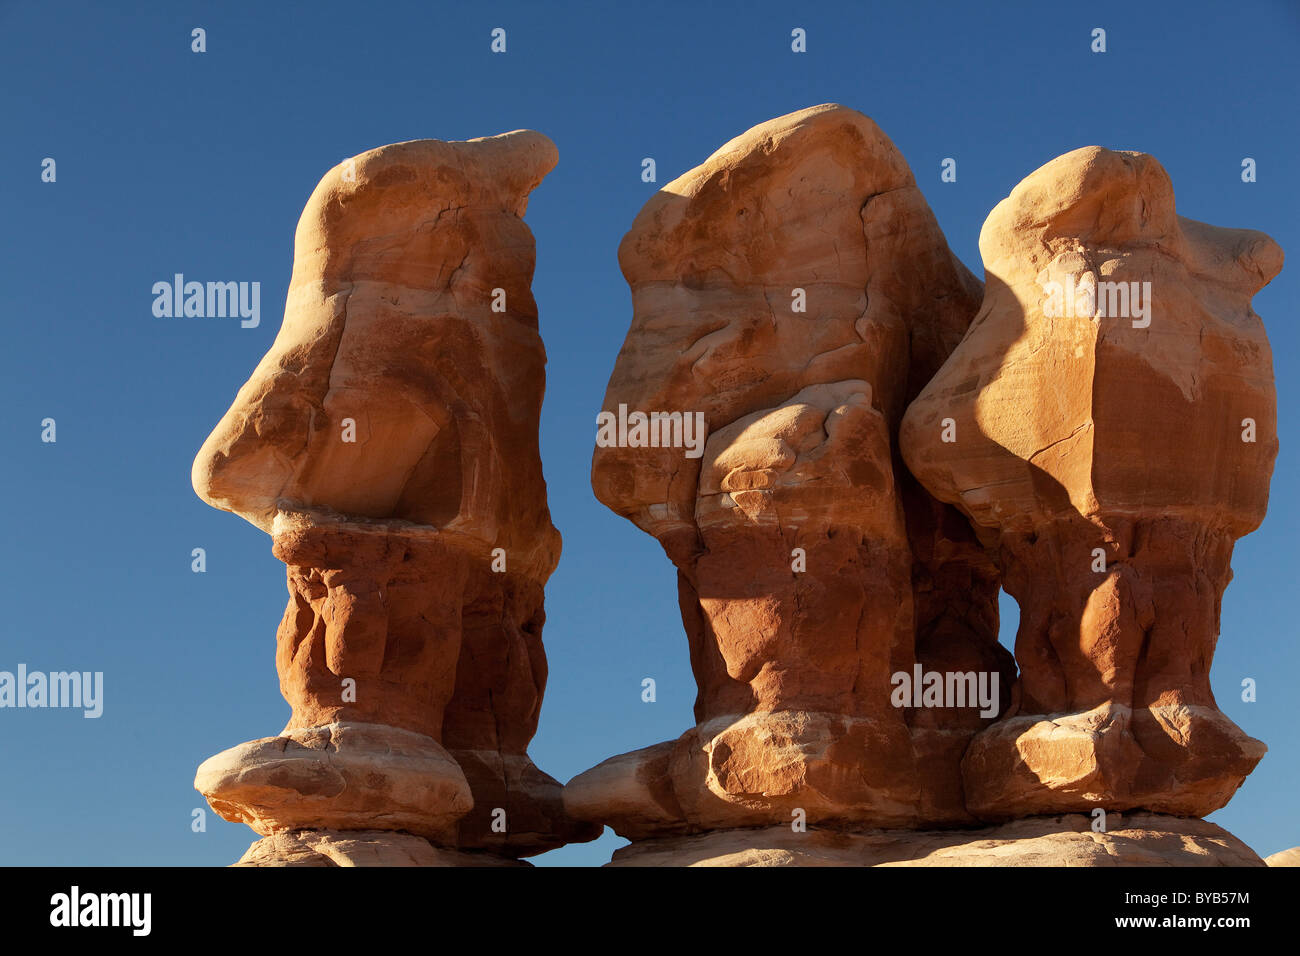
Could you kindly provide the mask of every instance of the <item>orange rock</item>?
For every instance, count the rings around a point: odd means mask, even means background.
[[[1004,586],[1020,603],[1018,710],[978,735],[963,760],[967,805],[990,819],[1104,807],[1203,816],[1225,804],[1266,750],[1218,711],[1208,680],[1233,542],[1263,520],[1277,444],[1271,353],[1250,297],[1282,268],[1282,251],[1260,232],[1213,227],[1177,216],[1169,177],[1153,157],[1091,147],[1064,155],[1031,174],[988,216],[979,241],[987,272],[984,302],[965,339],[907,410],[899,439],[907,465],[933,495],[962,509],[997,548]]]
[[[755,126],[648,201],[619,248],[620,263],[632,291],[634,319],[608,385],[603,410],[619,420],[650,416],[650,441],[630,430],[623,446],[598,437],[591,482],[599,500],[657,538],[679,570],[679,597],[698,689],[695,726],[678,740],[614,758],[569,782],[564,796],[571,813],[631,836],[787,822],[800,810],[812,821],[880,825],[971,819],[960,802],[959,751],[983,722],[922,720],[915,745],[910,726],[917,714],[891,703],[891,675],[914,668],[919,640],[929,661],[977,659],[983,665],[1010,669],[996,648],[996,576],[965,520],[917,487],[898,458],[895,436],[904,407],[956,346],[978,306],[979,284],[952,255],[902,156],[873,122],[854,110],[828,104]],[[698,449],[655,421],[655,414],[703,419],[708,440]]]
[[[200,452],[193,467],[194,488],[210,505],[236,512],[273,536],[275,554],[287,564],[290,601],[278,634],[277,669],[293,713],[282,736],[239,746],[203,764],[196,784],[226,819],[246,820],[263,834],[295,830],[406,830],[444,845],[522,856],[598,834],[565,818],[558,783],[534,767],[525,750],[536,729],[547,669],[541,641],[544,584],[559,560],[560,538],[550,521],[537,438],[545,360],[531,288],[534,240],[522,220],[529,194],[556,163],[555,146],[538,132],[519,131],[467,142],[416,141],[373,149],[332,169],[315,189],[300,219],[284,322],[274,343]]]

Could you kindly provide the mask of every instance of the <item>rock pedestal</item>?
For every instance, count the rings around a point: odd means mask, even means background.
[[[564,793],[569,812],[635,839],[804,821],[833,826],[904,826],[972,820],[962,804],[958,766],[963,743],[1002,709],[1000,699],[986,718],[920,713],[894,700],[894,675],[945,661],[1011,673],[1009,656],[996,645],[996,574],[966,521],[916,485],[898,458],[896,436],[903,409],[958,343],[978,307],[980,285],[952,255],[901,154],[870,119],[833,104],[795,113],[755,127],[661,190],[643,209],[620,247],[620,263],[632,290],[634,319],[607,389],[603,413],[627,419],[626,441],[598,441],[591,478],[598,499],[657,538],[678,569],[679,597],[698,689],[694,726],[678,739],[614,758],[570,781]],[[666,423],[698,421],[707,437],[692,450]]]
[[[556,163],[556,148],[541,134],[523,131],[461,143],[418,141],[373,149],[330,170],[310,198],[297,228],[293,276],[280,335],[195,459],[194,488],[209,504],[235,512],[272,534],[274,553],[287,565],[290,600],[277,635],[276,670],[293,715],[280,735],[240,745],[204,762],[195,783],[218,813],[266,835],[243,863],[297,865],[328,844],[337,859],[392,863],[512,860],[598,833],[565,817],[558,783],[535,767],[525,752],[536,726],[545,682],[543,586],[559,560],[560,538],[550,521],[536,438],[546,363],[531,292],[534,240],[522,220],[529,194]],[[339,848],[366,846],[351,857]]]
[[[1250,297],[1281,269],[1282,251],[1262,233],[1212,227],[1176,216],[1170,178],[1152,157],[1091,147],[1060,156],[1027,178],[990,214],[979,240],[988,278],[984,303],[966,338],[906,412],[901,433],[902,454],[930,493],[959,507],[995,541],[1004,585],[1022,606],[1015,653],[1020,669],[1016,710],[975,738],[962,763],[969,808],[983,819],[1003,819],[1037,813],[1140,809],[1200,818],[1224,805],[1266,751],[1218,710],[1208,681],[1234,540],[1256,528],[1264,516],[1277,444],[1271,356],[1262,324],[1250,307]]]

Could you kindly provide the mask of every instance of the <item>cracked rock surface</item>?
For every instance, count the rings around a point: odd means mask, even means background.
[[[1176,215],[1169,175],[1151,155],[1089,147],[1059,157],[1028,176],[989,214],[979,241],[987,275],[984,302],[966,337],[910,406],[902,422],[901,445],[906,464],[932,495],[964,511],[996,549],[1005,588],[1021,605],[1015,655],[1020,667],[1016,710],[975,738],[963,760],[967,805],[979,816],[991,819],[1101,807],[1203,816],[1225,805],[1267,749],[1219,712],[1208,679],[1234,542],[1263,520],[1278,442],[1271,351],[1251,299],[1282,267],[1282,251],[1262,232],[1214,227]]]

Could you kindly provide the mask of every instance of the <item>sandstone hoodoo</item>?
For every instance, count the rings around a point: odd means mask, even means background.
[[[1266,235],[1248,230],[1217,228],[1176,215],[1171,179],[1149,155],[1090,147],[1065,154],[1030,175],[988,216],[979,241],[987,275],[984,303],[967,336],[906,413],[900,441],[908,466],[934,496],[957,506],[981,528],[996,549],[1004,585],[1022,607],[1015,652],[1020,669],[1016,711],[978,735],[963,759],[967,803],[974,814],[991,819],[1101,808],[1202,816],[1223,806],[1266,751],[1218,710],[1208,681],[1234,541],[1257,527],[1264,516],[1277,445],[1271,352],[1251,299],[1282,267],[1282,252]]]
[[[989,215],[980,237],[984,285],[954,257],[900,152],[867,116],[825,104],[753,127],[654,195],[618,249],[634,312],[598,415],[590,481],[599,501],[657,539],[677,569],[678,599],[698,693],[693,725],[678,738],[607,759],[562,787],[528,758],[546,681],[544,588],[560,557],[537,446],[545,361],[532,294],[534,239],[522,220],[530,193],[557,162],[550,140],[526,130],[464,143],[421,141],[373,149],[330,170],[302,212],[283,327],[193,464],[199,496],[265,529],[286,568],[290,600],[277,635],[276,667],[293,714],[280,735],[242,744],[205,761],[194,782],[218,813],[262,833],[241,866],[501,865],[612,829],[631,840],[612,865],[1264,865],[1243,843],[1201,817],[1225,805],[1267,750],[1219,711],[1208,680],[1234,543],[1263,521],[1278,444],[1271,350],[1250,300],[1282,267],[1282,250],[1261,232],[1213,227],[1176,215],[1170,178],[1151,156],[1092,147],[1065,154],[1027,177]],[[1021,608],[1015,658],[998,643],[998,596],[1004,586]]]
[[[574,817],[608,825],[635,842],[615,855],[614,865],[1262,864],[1239,840],[1198,818],[1224,805],[1265,751],[1216,708],[1208,677],[1233,542],[1262,521],[1277,444],[1270,348],[1249,300],[1281,267],[1281,250],[1262,233],[1216,228],[1175,216],[1170,179],[1150,156],[1089,148],[1059,158],[1028,178],[990,216],[981,235],[985,288],[954,258],[899,153],[869,118],[839,106],[819,106],[754,127],[649,200],[619,248],[635,314],[604,398],[603,421],[618,413],[702,415],[708,438],[695,456],[673,441],[597,442],[591,480],[598,499],[657,538],[678,569],[679,599],[697,685],[696,725],[677,739],[609,759],[568,783],[563,799]],[[997,642],[997,594],[1002,584],[1022,605],[1016,664]]]
[[[996,574],[965,519],[917,486],[899,459],[895,435],[904,409],[960,340],[979,306],[980,285],[951,253],[901,154],[870,118],[831,104],[780,117],[739,136],[649,200],[623,241],[618,255],[633,296],[633,321],[609,382],[602,413],[631,410],[704,416],[708,436],[701,456],[670,443],[597,443],[591,478],[598,499],[657,538],[678,569],[679,597],[698,688],[695,726],[678,739],[614,758],[571,781],[564,795],[572,813],[633,837],[786,823],[802,812],[809,823],[903,826],[971,821],[962,803],[958,766],[965,739],[990,721],[974,711],[924,713],[891,703],[892,675],[915,668],[999,671],[1008,689],[1015,677],[1008,655],[997,646]]]
[[[543,588],[560,555],[560,537],[550,521],[537,437],[546,361],[530,286],[535,260],[534,238],[522,220],[529,194],[557,162],[555,146],[540,133],[519,131],[467,142],[414,141],[373,149],[331,169],[312,194],[298,224],[292,277],[281,332],[195,459],[192,483],[204,501],[244,517],[272,535],[274,553],[288,566],[289,604],[278,632],[276,664],[292,716],[281,735],[240,745],[204,762],[195,783],[219,813],[267,835],[244,859],[257,864],[507,861],[596,835],[599,829],[565,817],[558,783],[534,766],[525,751],[536,729],[545,681]]]

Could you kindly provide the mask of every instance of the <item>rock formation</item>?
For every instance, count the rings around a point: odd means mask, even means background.
[[[812,829],[805,833],[795,832],[788,826],[749,830],[720,830],[682,838],[639,841],[616,851],[609,866],[771,867],[776,866],[825,867],[871,866],[894,867],[1076,867],[1261,866],[1258,856],[1241,841],[1217,825],[1198,819],[1152,814],[1112,817],[1108,832],[1093,832],[1091,816],[1073,814],[1034,817],[1000,825],[969,829],[923,830],[860,830]]]
[[[1271,353],[1250,298],[1282,268],[1282,251],[1261,232],[1213,227],[1175,215],[1171,180],[1151,156],[1090,147],[1065,154],[1027,177],[988,217],[979,240],[987,275],[984,303],[966,338],[908,409],[900,437],[908,467],[934,496],[959,507],[994,543],[1005,586],[1022,607],[1015,652],[1021,670],[1015,712],[977,736],[962,762],[967,806],[981,818],[998,819],[1037,813],[1142,809],[1197,818],[1223,806],[1266,751],[1218,710],[1208,681],[1233,543],[1263,520],[1277,444]]]
[[[277,636],[277,670],[293,715],[280,735],[236,746],[204,762],[194,783],[218,813],[262,833],[239,866],[503,865],[610,827],[635,842],[615,855],[614,865],[1263,865],[1247,847],[1202,817],[1225,804],[1266,751],[1218,710],[1208,681],[1233,545],[1263,520],[1277,444],[1271,354],[1251,297],[1281,269],[1282,253],[1267,236],[1178,218],[1168,175],[1150,156],[1088,147],[1058,158],[1024,180],[990,215],[980,236],[984,287],[953,256],[899,151],[865,115],[827,104],[754,127],[652,197],[618,250],[635,312],[600,412],[591,483],[599,500],[656,538],[678,570],[678,597],[698,691],[694,725],[676,739],[610,758],[561,787],[528,759],[546,678],[543,589],[560,556],[537,448],[545,359],[530,289],[535,245],[522,219],[529,194],[557,161],[553,144],[531,131],[460,143],[422,141],[372,149],[328,173],[298,223],[292,281],[280,334],[194,462],[199,496],[267,530],[287,571],[290,600]],[[1015,660],[997,643],[1000,586],[1022,607]]]
[[[603,401],[607,423],[617,416],[626,441],[598,440],[591,479],[598,499],[657,538],[678,569],[679,598],[697,684],[696,725],[677,740],[611,759],[571,781],[564,794],[571,813],[633,838],[788,823],[801,812],[809,823],[880,826],[967,821],[957,768],[966,740],[1001,710],[971,721],[972,711],[921,714],[892,700],[893,674],[953,666],[1014,674],[1009,657],[997,644],[996,575],[965,520],[917,487],[897,457],[896,433],[904,408],[955,347],[978,308],[980,285],[951,253],[902,156],[871,119],[833,104],[786,115],[750,130],[656,194],[643,209],[619,248],[620,264],[632,290],[634,318]]]
[[[1293,847],[1273,854],[1265,858],[1265,863],[1271,867],[1295,867],[1300,866],[1300,847]]]
[[[1280,250],[1259,232],[1217,229],[1175,216],[1169,179],[1151,157],[1090,149],[1069,153],[1028,178],[992,213],[980,239],[988,279],[984,292],[951,253],[900,154],[870,119],[839,106],[819,106],[754,127],[651,198],[619,248],[635,315],[606,392],[591,475],[597,498],[657,538],[678,569],[679,599],[699,691],[695,725],[678,739],[612,758],[570,781],[563,796],[573,817],[609,825],[635,842],[614,859],[624,865],[1253,864],[1261,860],[1220,828],[1195,819],[1223,805],[1265,751],[1216,709],[1208,680],[1232,543],[1262,520],[1276,447],[1271,357],[1249,298],[1281,268]],[[999,581],[1022,606],[1016,666],[996,642]],[[1087,300],[1087,287],[1133,311],[1121,320],[1062,316]],[[899,697],[899,676],[934,673],[944,694]],[[988,679],[991,708],[954,696],[963,674]],[[1094,808],[1111,813],[1107,832],[1095,832]]]
[[[288,565],[289,602],[277,636],[276,666],[293,715],[281,735],[240,745],[207,760],[194,783],[219,814],[268,836],[243,861],[267,866],[331,856],[319,848],[364,846],[363,861],[388,863],[512,859],[596,835],[598,829],[565,818],[558,783],[535,767],[525,751],[536,728],[545,680],[543,586],[559,560],[560,538],[550,521],[537,437],[546,361],[530,286],[535,260],[533,236],[522,221],[529,194],[557,162],[554,144],[536,132],[522,131],[465,142],[414,141],[370,150],[330,170],[307,202],[296,232],[293,270],[281,332],[193,463],[193,487],[207,503],[240,515],[272,535],[274,554]]]

